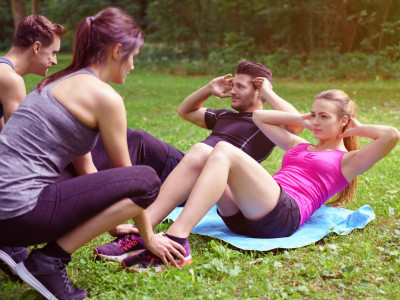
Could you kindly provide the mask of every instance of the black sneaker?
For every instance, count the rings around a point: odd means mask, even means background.
[[[58,258],[45,255],[40,249],[32,251],[25,261],[17,264],[16,270],[21,279],[35,289],[47,299],[74,299],[79,300],[84,299],[88,296],[86,291],[72,286],[69,282],[66,270],[66,266],[71,260],[71,258]]]
[[[27,248],[23,247],[10,247],[0,246],[0,269],[2,269],[9,277],[12,281],[21,281],[15,270],[16,268],[16,264],[23,261],[28,257],[28,253]]]

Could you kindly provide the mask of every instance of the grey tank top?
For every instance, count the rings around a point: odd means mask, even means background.
[[[0,57],[0,63],[4,63],[9,65],[14,70],[15,68],[13,64],[9,59],[2,57]],[[4,115],[4,113],[2,104],[0,102],[0,120]]]
[[[69,77],[79,74],[90,74],[96,76],[90,69],[84,68],[62,78],[45,86],[40,94],[37,87],[29,93],[9,120],[0,135],[0,220],[19,216],[32,210],[36,205],[38,197],[43,188],[55,182],[67,164],[77,157],[85,154],[91,150],[98,136],[98,129],[87,126],[70,113],[66,108],[52,96],[52,87],[59,82]]]

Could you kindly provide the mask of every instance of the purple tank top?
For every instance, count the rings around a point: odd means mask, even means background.
[[[285,153],[282,162],[282,167],[273,177],[281,186],[283,190],[295,200],[299,207],[301,217],[300,226],[323,204],[336,194],[345,188],[349,183],[342,174],[341,169],[341,160],[346,152],[341,150],[325,151],[310,151],[306,148],[312,144],[302,143]]]

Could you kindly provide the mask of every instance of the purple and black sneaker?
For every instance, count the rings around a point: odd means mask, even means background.
[[[144,273],[148,272],[154,268],[154,271],[157,273],[163,270],[168,267],[162,263],[161,259],[146,249],[137,255],[133,256],[127,258],[122,261],[122,267],[134,273]],[[184,261],[177,259],[174,255],[174,258],[178,266],[183,266],[192,263],[192,257],[190,253],[190,247],[187,237],[181,244],[187,252],[184,255]],[[170,238],[172,236],[164,235]],[[171,263],[168,264],[171,265]]]
[[[40,249],[32,251],[25,261],[17,264],[16,270],[20,278],[40,293],[47,299],[72,299],[79,300],[84,299],[88,296],[86,291],[75,287],[70,284],[68,278],[66,271],[66,265],[70,262],[71,258],[61,258],[49,256],[45,254]]]
[[[9,277],[12,281],[22,281],[19,277],[16,272],[16,264],[25,260],[28,256],[28,252],[26,247],[9,247],[1,246],[0,249],[0,269],[2,269]]]
[[[145,244],[141,237],[139,235],[131,234],[126,235],[117,238],[113,241],[109,243],[99,246],[93,249],[93,253],[98,257],[102,258],[109,261],[121,262],[128,257],[135,255],[146,249]]]

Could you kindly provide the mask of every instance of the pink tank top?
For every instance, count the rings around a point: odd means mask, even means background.
[[[300,226],[323,204],[336,194],[345,188],[349,183],[342,174],[341,169],[341,160],[346,152],[341,150],[325,151],[310,151],[306,148],[312,144],[302,143],[285,153],[282,162],[282,167],[273,177],[281,186],[283,190],[295,200],[299,207],[301,217]]]

